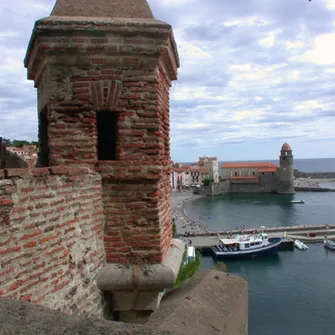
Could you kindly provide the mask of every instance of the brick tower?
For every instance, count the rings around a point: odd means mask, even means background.
[[[178,55],[171,26],[154,18],[146,0],[57,0],[51,15],[36,22],[25,60],[29,79],[34,80],[38,93],[39,137],[40,147],[39,166],[84,166],[101,173],[105,223],[104,230],[106,265],[98,277],[98,285],[101,290],[113,292],[114,311],[119,312],[121,321],[142,322],[158,305],[159,299],[158,292],[172,285],[179,268],[183,247],[180,243],[171,239],[170,178],[171,169],[169,131],[169,89],[172,81],[177,79]]]

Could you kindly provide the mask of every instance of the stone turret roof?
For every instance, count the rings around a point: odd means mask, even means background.
[[[125,18],[148,19],[155,19],[146,0],[57,0],[55,5],[51,14],[53,16],[69,16],[102,17]]]

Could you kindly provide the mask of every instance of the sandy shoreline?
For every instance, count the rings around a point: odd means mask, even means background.
[[[186,216],[184,211],[184,207],[185,203],[194,199],[198,198],[203,196],[193,194],[193,191],[171,191],[171,201],[172,215],[175,220],[177,230],[177,234],[181,235],[190,236],[201,233],[204,234],[212,232],[216,232],[213,230],[208,228],[207,225],[199,220],[197,221],[193,221]]]

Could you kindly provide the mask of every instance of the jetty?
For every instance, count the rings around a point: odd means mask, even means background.
[[[326,235],[330,239],[335,239],[335,224],[331,225],[324,225],[297,226],[287,227],[282,227],[264,228],[263,231],[267,233],[269,237],[283,237],[282,248],[280,249],[288,249],[293,248],[293,242],[296,238],[306,243],[318,243],[323,241]],[[185,238],[198,250],[203,251],[211,250],[212,246],[218,244],[218,238],[223,237],[227,235],[227,231],[219,231],[214,233],[213,232],[192,234],[190,235],[181,235]],[[253,228],[249,228],[243,230],[243,234],[252,234],[256,230]],[[229,235],[241,234],[241,230],[230,230]]]

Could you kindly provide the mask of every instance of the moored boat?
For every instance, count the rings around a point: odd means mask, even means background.
[[[306,202],[303,200],[292,200],[291,203],[296,204],[303,204]]]
[[[324,246],[326,249],[335,251],[335,242],[327,239],[328,240],[324,240]]]
[[[213,247],[212,250],[215,256],[219,258],[232,259],[262,256],[272,254],[277,252],[278,248],[282,241],[282,238],[268,238],[267,234],[262,232],[258,234],[244,235],[236,235],[231,238],[227,238],[219,239],[219,244]]]
[[[295,240],[294,242],[294,246],[299,249],[302,250],[308,250],[309,248],[308,246],[299,240]]]

